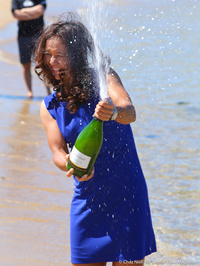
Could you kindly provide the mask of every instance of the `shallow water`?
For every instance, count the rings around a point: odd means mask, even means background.
[[[139,0],[133,1],[104,1],[102,27],[99,38],[103,38],[102,45],[103,50],[111,56],[113,66],[120,76],[132,99],[137,111],[137,121],[132,126],[138,151],[145,176],[148,184],[153,223],[157,241],[158,252],[150,256],[146,260],[147,264],[156,265],[200,265],[199,244],[200,237],[199,230],[199,195],[200,191],[199,178],[200,152],[199,141],[200,103],[199,91],[200,79],[200,39],[199,30],[200,20],[199,16],[200,10],[199,2],[194,0],[165,0],[157,1]],[[33,87],[35,98],[27,100],[21,73],[21,68],[18,62],[18,54],[16,40],[16,23],[11,23],[0,31],[0,69],[1,76],[0,99],[1,128],[0,133],[0,163],[1,167],[0,178],[0,203],[1,207],[0,216],[0,265],[70,265],[69,230],[69,211],[71,198],[73,191],[73,180],[66,178],[64,174],[55,167],[46,140],[46,136],[39,117],[39,106],[41,101],[46,94],[43,84],[34,76]],[[62,13],[65,1],[61,0],[54,1],[50,0],[46,14],[46,24],[54,20],[57,15]],[[83,17],[87,16],[87,6],[82,0],[66,5],[66,10],[78,11]]]

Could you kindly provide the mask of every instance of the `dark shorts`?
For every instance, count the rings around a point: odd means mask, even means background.
[[[31,62],[31,59],[33,55],[35,44],[37,38],[33,37],[18,37],[18,41],[19,51],[20,60],[21,64],[23,64]]]

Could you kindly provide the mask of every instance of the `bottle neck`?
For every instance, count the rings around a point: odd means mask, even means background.
[[[104,122],[103,121],[99,119],[93,115],[93,119],[100,122]]]

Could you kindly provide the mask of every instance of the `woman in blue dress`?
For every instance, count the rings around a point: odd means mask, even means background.
[[[41,119],[46,131],[48,143],[53,155],[53,160],[57,167],[66,172],[67,177],[74,177],[74,193],[71,204],[70,219],[70,236],[71,258],[72,265],[105,266],[107,262],[112,262],[114,266],[125,264],[138,264],[143,265],[146,256],[156,251],[155,238],[152,225],[146,184],[138,157],[130,124],[136,120],[135,108],[119,77],[115,71],[109,67],[110,60],[101,51],[101,66],[104,71],[108,70],[106,75],[108,99],[100,99],[99,92],[99,79],[94,67],[92,69],[90,57],[95,60],[94,45],[92,37],[85,26],[74,16],[70,14],[65,20],[61,20],[48,26],[42,34],[37,44],[35,56],[36,66],[35,70],[40,78],[47,79],[54,87],[55,92],[46,97],[41,104]],[[70,156],[70,152],[79,133],[92,119],[94,115],[103,122],[103,143],[91,174],[80,177],[73,176],[74,169],[67,170],[67,162]]]

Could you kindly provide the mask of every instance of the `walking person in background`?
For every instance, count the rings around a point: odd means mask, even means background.
[[[32,88],[31,60],[32,54],[35,43],[44,26],[44,21],[43,17],[46,7],[46,0],[12,0],[12,13],[14,17],[18,20],[18,41],[20,61],[22,65],[22,72],[24,80],[26,85],[27,91],[27,95],[30,99],[33,95]],[[48,83],[44,83],[47,89],[47,93],[50,94],[50,91]]]
[[[46,131],[48,143],[52,153],[54,162],[59,169],[66,172],[67,177],[72,176],[74,169],[67,170],[66,166],[70,156],[69,151],[73,146],[78,135],[92,119],[93,115],[103,121],[103,143],[91,174],[80,177],[74,176],[75,185],[70,214],[70,233],[71,261],[73,266],[105,266],[107,262],[113,262],[112,266],[118,266],[126,264],[137,265],[144,265],[144,257],[156,251],[156,246],[149,205],[147,187],[137,153],[130,124],[136,120],[135,108],[117,73],[109,66],[110,62],[109,58],[100,52],[102,59],[102,67],[108,66],[108,74],[105,70],[107,81],[107,92],[112,101],[100,98],[99,79],[94,64],[90,63],[96,59],[94,42],[92,36],[80,20],[70,13],[66,18],[50,25],[44,30],[37,43],[35,52],[36,70],[40,79],[46,77],[53,84],[55,92],[45,98],[41,105],[41,119]]]

